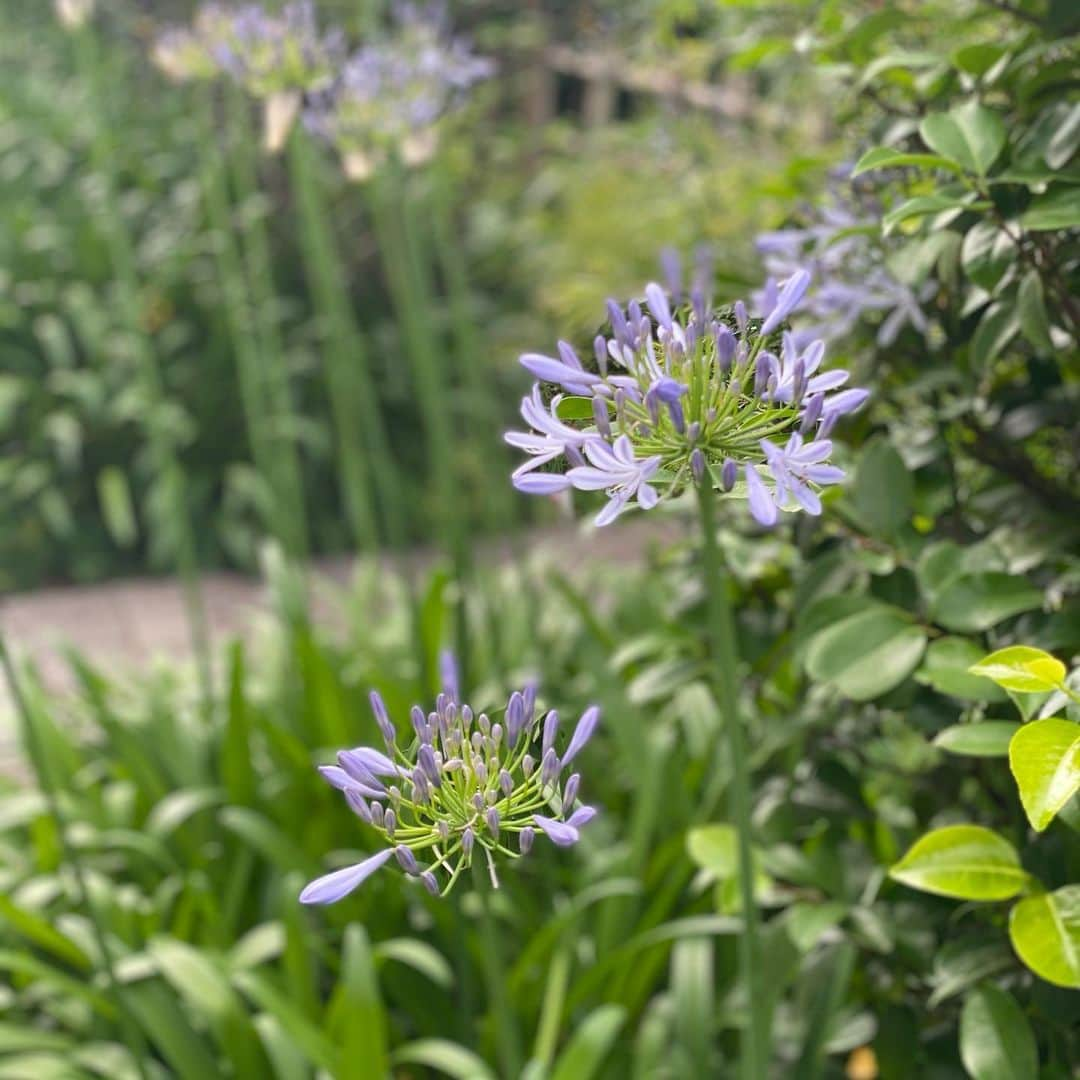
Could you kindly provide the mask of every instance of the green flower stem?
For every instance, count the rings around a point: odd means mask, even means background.
[[[272,432],[267,428],[271,415],[264,393],[262,372],[263,358],[255,338],[253,311],[239,251],[231,230],[229,193],[219,154],[213,152],[215,125],[213,89],[209,83],[201,88],[203,121],[198,141],[199,169],[205,207],[214,238],[214,249],[229,339],[236,358],[241,400],[254,463],[259,473],[271,483],[273,500],[267,525],[286,551],[294,552],[289,531],[299,515],[287,503],[273,479],[278,472],[274,458]]]
[[[751,802],[749,766],[738,707],[737,684],[738,676],[734,621],[728,594],[725,570],[716,539],[715,496],[711,478],[708,474],[698,487],[703,548],[703,566],[708,609],[708,636],[712,657],[711,674],[724,728],[731,767],[730,796],[730,815],[737,834],[739,892],[745,929],[739,940],[739,957],[749,1016],[749,1025],[743,1036],[740,1063],[743,1080],[763,1080],[766,1074],[769,1038],[767,1017],[763,1007],[765,996],[761,978],[758,914],[755,902],[751,839]],[[707,796],[706,809],[711,811],[711,799]]]
[[[242,308],[250,310],[250,318],[244,320],[253,326],[258,337],[237,350],[239,363],[244,364],[239,353],[253,349],[257,352],[251,393],[265,413],[257,422],[263,447],[263,463],[255,463],[274,490],[276,535],[288,554],[298,559],[307,553],[309,541],[303,491],[302,469],[294,437],[294,405],[290,385],[288,362],[280,328],[280,304],[273,276],[273,261],[264,212],[249,210],[252,200],[260,195],[257,162],[257,147],[253,137],[249,102],[237,86],[226,90],[226,116],[229,139],[228,154],[237,206],[245,207],[238,257],[228,224],[229,211],[228,194],[224,187],[213,197],[219,204],[218,215],[224,214],[225,225],[220,243],[223,249],[232,246],[233,252],[219,251],[219,257],[229,261],[229,274],[240,273],[240,284],[232,287],[246,298]]]
[[[495,918],[492,902],[494,889],[479,858],[473,861],[474,893],[480,905],[481,948],[489,1011],[494,1029],[501,1077],[520,1077],[522,1070],[522,1055],[520,1038],[512,1009],[513,998],[507,986],[502,950],[503,944]]]
[[[355,539],[363,550],[373,551],[377,549],[378,533],[375,492],[382,510],[387,533],[392,543],[401,542],[404,533],[397,516],[401,498],[387,434],[368,364],[368,348],[354,315],[348,289],[348,277],[336,245],[323,189],[318,173],[316,150],[306,132],[295,130],[289,141],[289,167],[301,221],[301,247],[309,283],[321,323],[327,335],[323,344],[327,385],[339,447],[342,495]]]
[[[116,283],[121,313],[138,351],[137,369],[148,412],[146,431],[151,460],[165,493],[177,539],[177,561],[189,624],[203,710],[208,718],[213,706],[213,681],[209,637],[200,583],[197,548],[190,508],[187,499],[187,481],[172,438],[159,416],[169,401],[153,343],[144,324],[140,286],[131,236],[117,201],[118,179],[112,141],[113,128],[104,88],[105,81],[116,77],[100,55],[92,27],[88,24],[73,33],[78,71],[89,92],[92,114],[91,160],[102,184],[102,231]]]
[[[2,631],[0,631],[0,666],[3,670],[21,729],[21,738],[56,830],[64,865],[70,868],[75,887],[77,909],[85,912],[89,918],[95,943],[99,952],[108,995],[115,1003],[125,1043],[131,1051],[140,1080],[148,1080],[150,1074],[146,1064],[150,1054],[145,1037],[136,1019],[132,1014],[116,976],[108,937],[101,915],[88,887],[78,852],[69,843],[66,824],[46,750],[38,741],[36,725],[25,697]]]
[[[469,686],[469,647],[465,585],[470,577],[466,527],[458,489],[458,475],[452,415],[438,338],[429,318],[431,307],[430,283],[424,266],[413,200],[398,190],[388,191],[388,183],[400,189],[403,179],[380,172],[368,184],[373,220],[378,243],[410,367],[417,399],[428,441],[429,470],[435,491],[437,527],[450,550],[459,592],[455,606],[455,647],[462,685]]]

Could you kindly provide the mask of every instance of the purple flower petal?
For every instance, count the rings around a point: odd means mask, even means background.
[[[299,897],[300,903],[311,904],[326,904],[335,903],[353,891],[393,856],[393,849],[384,849],[360,863],[350,866],[315,879],[304,888]]]
[[[558,847],[569,847],[579,841],[580,835],[577,828],[566,823],[542,816],[534,814],[533,819],[535,823]]]
[[[562,765],[565,767],[587,743],[594,733],[600,718],[600,710],[598,706],[592,705],[584,712],[577,724],[568,747],[562,758]]]
[[[567,820],[566,824],[572,828],[579,829],[583,827],[596,817],[597,811],[593,806],[582,806],[575,810]]]
[[[556,494],[566,490],[573,486],[569,476],[551,473],[530,473],[526,475],[514,477],[513,482],[514,488],[526,494],[543,495]]]
[[[778,516],[777,506],[757,471],[748,463],[745,467],[745,473],[748,489],[749,504],[751,513],[758,522],[766,527],[770,527],[776,523]]]
[[[767,336],[776,330],[780,325],[796,308],[809,287],[811,276],[806,270],[797,270],[784,284],[780,289],[773,307],[768,312],[760,330],[761,337]]]

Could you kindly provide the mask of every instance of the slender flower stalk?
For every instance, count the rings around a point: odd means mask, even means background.
[[[330,785],[342,791],[351,810],[379,836],[385,848],[358,863],[316,879],[301,892],[302,903],[330,904],[345,897],[393,857],[408,876],[417,877],[433,893],[445,897],[478,854],[494,888],[498,887],[497,862],[503,859],[515,860],[529,853],[538,831],[562,848],[578,842],[581,829],[596,815],[593,807],[575,805],[581,778],[576,773],[561,779],[566,766],[592,737],[599,722],[599,709],[593,705],[581,716],[560,762],[550,712],[542,725],[535,713],[535,694],[528,688],[510,696],[502,723],[474,710],[451,693],[441,692],[431,713],[414,706],[410,718],[415,739],[405,748],[380,696],[373,690],[370,701],[386,748],[360,747],[339,752],[336,765],[321,766],[319,771]],[[547,766],[538,771],[525,764],[542,751]]]
[[[744,929],[739,939],[739,959],[749,1018],[742,1040],[740,1063],[743,1080],[764,1080],[769,1050],[768,1016],[764,1004],[758,913],[754,893],[754,871],[752,853],[752,812],[750,768],[738,704],[738,665],[735,629],[721,553],[716,542],[715,494],[711,481],[704,480],[698,485],[704,576],[708,610],[708,633],[712,662],[710,672],[724,730],[730,772],[729,791],[729,814],[737,835],[738,885]],[[712,810],[715,786],[708,785],[703,808],[707,816]],[[720,769],[714,766],[712,775],[720,776]]]
[[[148,416],[157,417],[166,399],[166,390],[155,347],[146,328],[134,248],[127,224],[117,205],[119,181],[105,86],[114,77],[101,57],[92,27],[81,22],[72,25],[76,58],[80,76],[88,86],[93,107],[98,114],[91,125],[93,136],[90,148],[92,160],[101,181],[101,230],[107,249],[121,315],[138,349],[137,374],[145,399]],[[197,672],[202,709],[208,717],[213,706],[213,680],[209,636],[200,580],[197,545],[188,494],[187,480],[174,438],[165,425],[151,421],[146,426],[146,438],[156,474],[160,479],[176,537],[176,560],[181,579]],[[92,13],[92,4],[85,4],[85,18]]]

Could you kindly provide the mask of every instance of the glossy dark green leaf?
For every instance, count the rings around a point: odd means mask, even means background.
[[[998,112],[972,100],[945,113],[933,113],[924,118],[919,129],[922,139],[931,149],[973,173],[984,176],[1005,146],[1006,130],[1004,122]]]
[[[982,632],[1014,615],[1041,607],[1043,600],[1042,592],[1028,584],[1024,578],[1004,573],[987,572],[962,575],[950,581],[935,598],[932,607],[932,614],[935,620],[950,630],[958,632]]]
[[[963,1064],[972,1080],[1028,1080],[1038,1074],[1038,1053],[1035,1038],[1028,1020],[1014,998],[994,985],[987,983],[970,993],[964,1003],[960,1021],[960,1047]]]

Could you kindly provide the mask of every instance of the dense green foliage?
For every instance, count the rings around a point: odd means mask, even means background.
[[[79,692],[57,700],[22,672],[22,744],[37,781],[0,794],[0,1076],[358,1077],[653,1078],[734,1075],[752,1013],[771,1023],[772,1076],[1064,1079],[1080,1071],[1080,763],[1078,438],[1080,409],[1080,51],[1071,4],[670,4],[627,8],[621,31],[702,76],[749,71],[772,109],[833,99],[853,172],[829,196],[854,212],[808,258],[847,244],[837,280],[884,267],[924,316],[885,331],[890,311],[871,307],[830,347],[874,394],[844,430],[847,483],[827,496],[825,513],[761,534],[743,512],[722,512],[716,534],[736,621],[739,707],[748,744],[763,994],[747,1000],[736,948],[744,925],[736,824],[724,811],[734,772],[722,722],[692,499],[660,510],[678,537],[631,571],[605,564],[605,532],[583,532],[572,566],[474,570],[462,590],[460,560],[408,583],[365,561],[332,632],[309,621],[303,575],[273,558],[274,623],[264,641],[217,658],[217,692],[204,701],[178,669],[129,685],[73,659]],[[585,349],[604,291],[637,288],[662,243],[712,240],[719,249],[717,290],[731,300],[759,277],[749,242],[765,225],[818,226],[824,142],[790,148],[791,129],[711,135],[700,119],[645,116],[584,134],[563,119],[537,137],[547,156],[535,171],[521,130],[457,142],[430,173],[408,177],[402,202],[437,214],[447,182],[465,243],[486,402],[455,368],[455,458],[476,522],[502,524],[511,506],[496,421],[514,405],[512,351],[576,333]],[[79,153],[88,130],[46,92],[67,60],[52,37],[25,62],[35,77],[4,82],[6,216],[11,218],[0,413],[10,454],[0,496],[13,522],[2,548],[22,580],[115,567],[125,536],[161,538],[160,566],[177,551],[143,429],[146,405],[131,386],[124,326],[112,327],[107,253],[83,206],[98,190]],[[439,649],[464,639],[469,700],[483,707],[536,674],[543,704],[603,706],[603,727],[579,759],[598,817],[571,851],[543,845],[505,871],[498,892],[481,880],[441,901],[389,869],[334,908],[301,909],[295,898],[306,879],[372,851],[373,839],[313,770],[339,747],[378,740],[365,696],[377,687],[397,718],[436,694]],[[227,307],[211,282],[220,270],[194,149],[187,88],[131,107],[121,204],[163,321],[150,330],[168,371],[159,424],[175,432],[196,512],[213,520],[203,559],[245,561],[264,531],[289,544],[271,508],[289,492],[252,463]],[[348,452],[337,445],[320,344],[367,340],[405,508],[429,496],[402,532],[454,545],[433,449],[408,435],[426,408],[408,389],[427,331],[460,345],[451,274],[410,348],[407,294],[416,264],[394,264],[386,241],[409,233],[389,194],[367,206],[317,157],[315,177],[332,220],[389,229],[335,264],[348,304],[305,278],[317,214],[293,236],[254,187],[232,214],[269,223],[274,272],[314,548],[351,544],[360,532],[342,511]],[[304,178],[295,161],[263,167],[271,200]],[[596,26],[619,25],[615,5],[598,5]],[[663,154],[634,155],[662,136]],[[379,273],[376,293],[351,287]],[[480,29],[485,5],[465,5]]]

